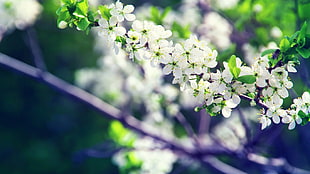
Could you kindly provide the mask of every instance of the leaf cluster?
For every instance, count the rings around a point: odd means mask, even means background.
[[[286,36],[281,40],[279,45],[279,49],[269,49],[262,52],[261,56],[269,55],[273,52],[273,55],[269,57],[272,67],[276,66],[279,63],[283,63],[285,64],[289,62],[289,61],[293,61],[295,64],[299,64],[299,60],[297,60],[301,57],[306,58],[306,59],[310,57],[310,35],[307,31],[307,23],[305,22],[300,30],[296,32],[290,37]]]
[[[62,29],[67,28],[67,26],[71,27],[76,26],[77,29],[82,31],[86,31],[87,34],[93,26],[96,26],[98,21],[94,17],[98,14],[95,12],[93,12],[89,10],[88,0],[62,0],[63,5],[55,12],[58,16],[57,23],[58,27]]]

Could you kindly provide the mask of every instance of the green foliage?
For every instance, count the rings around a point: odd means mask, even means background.
[[[302,120],[301,126],[302,124],[303,126],[307,124],[310,120],[310,113],[307,114],[300,110],[298,113],[298,115]]]
[[[299,55],[300,56],[304,58],[309,58],[310,56],[310,50],[309,52],[310,46],[310,35],[308,34],[307,33],[307,23],[305,22],[302,27],[300,31],[298,31],[291,36],[292,37],[287,37],[281,40],[280,45],[281,54],[282,58],[282,61],[285,63],[289,61],[294,61],[298,60]]]
[[[98,6],[98,8],[102,17],[108,21],[111,17],[112,15],[110,13],[111,10],[106,6],[104,5],[100,5],[102,6]]]
[[[109,130],[109,134],[112,139],[118,144],[122,146],[128,147],[132,147],[136,139],[136,135],[134,134],[123,126],[120,122],[116,121],[113,121],[110,126]]]
[[[261,53],[261,55],[262,57],[266,55],[274,53],[276,50],[277,49],[268,49],[264,51]]]
[[[89,7],[88,2],[87,0],[78,0],[80,1],[74,0],[63,0],[63,4],[56,12],[57,16],[58,14],[57,24],[59,28],[63,29],[69,26],[71,27],[76,26],[78,30],[86,31],[87,34],[91,28],[91,27],[95,26],[97,21],[95,20],[95,16],[98,14],[95,12],[89,11]]]
[[[228,66],[231,73],[236,80],[238,78],[241,71],[241,69],[237,67],[236,62],[236,56],[234,55],[232,55],[229,60],[228,62]]]
[[[184,26],[180,24],[177,22],[173,22],[172,27],[171,29],[175,36],[180,38],[187,39],[190,37],[191,33],[190,29],[190,25],[186,25]]]
[[[150,8],[150,17],[147,19],[154,22],[154,23],[158,25],[162,25],[163,23],[165,18],[171,10],[171,7],[167,7],[161,12],[157,7],[153,6],[151,7]]]
[[[291,46],[291,45],[288,39],[287,38],[283,38],[280,42],[280,45],[279,46],[281,51],[284,52],[288,50]]]
[[[253,75],[243,75],[245,76],[241,76],[237,78],[238,81],[248,84],[252,84],[256,81],[256,77]]]

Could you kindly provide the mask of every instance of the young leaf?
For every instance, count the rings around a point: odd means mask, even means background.
[[[83,0],[79,1],[76,5],[76,9],[73,13],[73,15],[77,16],[82,18],[87,16],[88,10],[88,1],[86,0]]]
[[[253,75],[243,75],[245,76],[241,76],[237,78],[238,81],[248,84],[252,84],[256,81],[256,77]]]
[[[236,56],[234,55],[232,55],[229,60],[228,62],[228,66],[230,71],[234,78],[238,78],[239,75],[241,71],[241,69],[237,67],[236,62]]]
[[[78,30],[82,30],[83,31],[87,29],[90,23],[87,18],[82,18],[77,24]]]
[[[297,43],[299,44],[299,48],[303,47],[305,45],[306,37],[305,39],[306,35],[307,28],[307,24],[305,21],[301,29],[297,39]]]
[[[110,14],[111,8],[110,10],[107,6],[101,5],[102,6],[98,6],[98,8],[102,17],[107,20],[109,21],[109,19],[110,19],[112,15]]]
[[[284,52],[286,51],[290,48],[291,44],[290,46],[290,42],[287,38],[283,38],[280,42],[280,45],[279,46],[281,51]]]
[[[310,49],[304,48],[296,48],[296,51],[304,58],[309,58],[310,56]]]
[[[174,22],[172,25],[172,29],[171,27],[172,32],[180,38],[187,39],[189,38],[191,33],[190,28],[190,26],[189,25],[183,26],[177,22]]]
[[[268,49],[264,51],[261,53],[261,55],[262,57],[269,54],[273,53],[277,50],[275,49]]]

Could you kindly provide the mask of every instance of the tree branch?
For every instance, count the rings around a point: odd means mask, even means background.
[[[251,142],[251,138],[252,138],[250,126],[248,121],[245,117],[243,113],[240,108],[237,108],[237,110],[239,113],[239,117],[244,128],[245,128],[246,138],[246,143],[247,145],[250,140]]]
[[[34,62],[37,68],[38,68],[43,71],[46,71],[46,67],[42,54],[40,47],[38,43],[36,32],[33,28],[28,28],[27,31],[27,39],[29,43],[29,47],[31,51],[34,58]]]
[[[303,174],[310,174],[310,172],[302,169],[297,168],[292,166],[283,158],[267,158],[253,153],[249,153],[247,157],[249,161],[250,161],[263,166],[268,167],[273,171],[277,171],[281,173],[286,173]]]
[[[43,72],[43,71],[39,69],[26,64],[20,61],[0,53],[0,65],[1,65],[14,71],[33,78],[43,83],[68,96],[89,106],[100,113],[104,117],[119,121],[125,126],[143,135],[146,135],[156,140],[160,141],[169,145],[171,149],[175,151],[189,156],[191,155],[191,151],[185,147],[178,144],[173,140],[160,136],[149,131],[150,126],[148,126],[135,118],[134,116],[128,115],[125,117],[122,116],[123,113],[118,109],[114,107],[103,101],[97,97],[79,88],[70,84],[47,72]]]
[[[220,161],[213,156],[224,155],[235,158],[244,159],[238,154],[240,153],[213,145],[204,147],[203,151],[199,150],[194,147],[189,148],[177,143],[176,139],[164,137],[164,136],[153,133],[149,126],[143,123],[131,115],[127,115],[124,117],[122,112],[118,109],[103,101],[97,97],[77,87],[70,84],[47,72],[35,67],[29,65],[1,53],[0,54],[0,65],[11,70],[33,78],[62,93],[68,96],[89,106],[100,113],[104,117],[119,121],[126,127],[141,134],[152,138],[158,141],[165,143],[169,149],[173,151],[180,156],[183,155],[196,160],[205,166],[211,167],[223,173],[245,174],[244,172]],[[282,165],[278,166],[273,162],[278,160],[277,159],[257,158],[256,154],[248,156],[247,160],[266,166],[282,167],[286,171],[302,174],[310,174],[310,172],[296,168],[290,165],[282,158]]]
[[[214,157],[207,157],[204,159],[204,163],[209,165],[215,169],[225,174],[246,174],[246,172],[244,172],[229,165],[225,163],[224,163],[216,158]]]

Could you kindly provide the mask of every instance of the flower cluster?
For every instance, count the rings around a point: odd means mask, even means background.
[[[41,5],[35,0],[22,0],[24,1],[16,0],[0,0],[0,17],[1,15],[0,24],[0,38],[1,36],[1,32],[4,32],[9,29],[15,28],[22,29],[32,24],[40,13],[42,9]]]
[[[260,119],[263,129],[271,124],[271,119],[274,123],[278,124],[282,118],[282,123],[289,123],[289,129],[294,128],[295,122],[299,124],[300,122],[296,113],[302,104],[294,104],[295,109],[286,110],[282,109],[283,99],[289,96],[288,89],[292,88],[293,84],[289,79],[288,72],[297,72],[292,61],[282,66],[278,65],[272,65],[267,57],[262,57],[257,59],[252,66],[247,66],[237,57],[232,63],[234,67],[227,62],[223,62],[224,70],[214,69],[219,64],[216,60],[217,55],[217,51],[210,48],[208,42],[200,40],[195,36],[192,35],[189,39],[175,44],[171,41],[167,40],[172,34],[171,30],[166,30],[163,26],[154,24],[153,22],[135,20],[135,16],[131,13],[135,9],[131,5],[123,7],[122,3],[118,2],[114,5],[108,6],[111,15],[109,19],[102,18],[99,22],[101,29],[99,33],[109,39],[110,45],[114,45],[115,51],[121,46],[129,54],[129,58],[138,61],[146,60],[150,61],[152,65],[162,64],[164,75],[173,74],[173,84],[179,84],[181,89],[190,91],[208,112],[212,115],[216,115],[221,113],[224,117],[229,117],[233,108],[237,107],[241,101],[240,97],[247,96],[247,99],[252,99],[252,104],[257,104],[265,106]],[[128,21],[133,21],[131,28],[127,31],[121,24],[125,19]],[[296,98],[293,103],[298,103]],[[250,81],[243,79],[250,78]]]

